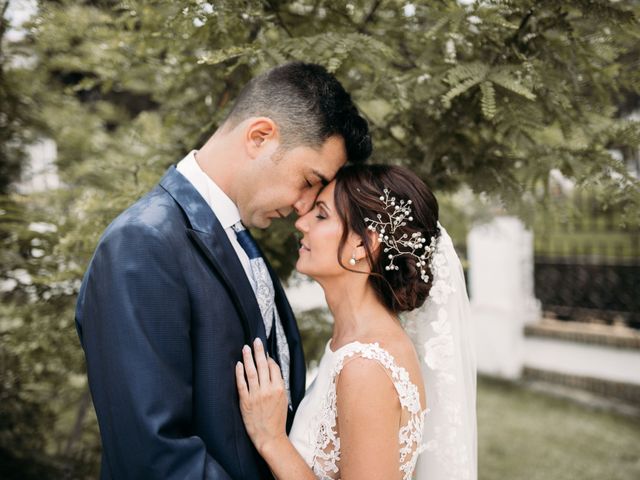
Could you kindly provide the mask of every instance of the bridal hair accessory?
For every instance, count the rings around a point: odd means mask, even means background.
[[[420,269],[421,277],[425,283],[429,281],[429,277],[425,269],[435,250],[437,238],[436,236],[431,237],[429,245],[421,232],[413,232],[410,237],[405,233],[398,237],[396,231],[407,224],[407,220],[413,221],[411,206],[412,200],[396,200],[396,197],[391,196],[388,188],[383,189],[384,194],[378,198],[384,203],[384,220],[382,213],[377,213],[377,219],[364,218],[364,222],[368,225],[368,229],[377,233],[379,241],[385,245],[384,252],[390,261],[384,270],[399,270],[398,266],[393,263],[396,258],[403,255],[408,255],[415,258]]]

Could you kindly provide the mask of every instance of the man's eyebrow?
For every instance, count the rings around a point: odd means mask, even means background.
[[[323,186],[327,186],[330,183],[328,179],[321,173],[314,169],[312,172],[315,175],[320,179]]]

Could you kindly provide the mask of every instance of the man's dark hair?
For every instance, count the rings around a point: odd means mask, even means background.
[[[320,148],[328,138],[334,135],[340,135],[344,139],[348,161],[352,163],[362,163],[369,157],[372,147],[367,122],[359,113],[348,94],[338,80],[323,67],[319,65],[300,62],[292,62],[274,68],[254,78],[243,88],[225,122],[229,126],[234,127],[248,118],[255,116],[265,116],[274,120],[280,130],[282,141],[282,148],[286,149],[301,145]]]

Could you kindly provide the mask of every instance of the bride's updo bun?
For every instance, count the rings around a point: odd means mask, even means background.
[[[345,269],[354,270],[340,261],[350,230],[362,238],[371,270],[369,281],[380,299],[389,310],[395,313],[409,311],[421,306],[427,298],[432,284],[432,274],[429,262],[424,266],[420,266],[416,257],[406,254],[396,256],[393,261],[397,269],[386,269],[390,262],[382,243],[377,251],[366,218],[376,219],[380,213],[385,219],[385,204],[380,198],[386,188],[398,202],[411,200],[411,220],[407,219],[406,224],[397,228],[394,235],[397,240],[405,233],[409,239],[416,233],[420,233],[428,246],[432,237],[439,237],[438,218],[438,204],[436,198],[424,182],[412,172],[404,167],[381,165],[354,165],[344,167],[337,173],[334,196],[337,212],[345,228],[339,245],[338,260]],[[427,283],[422,279],[421,269],[429,276]]]

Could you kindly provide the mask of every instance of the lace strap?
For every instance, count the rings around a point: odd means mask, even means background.
[[[385,370],[390,377],[398,394],[401,406],[406,409],[412,414],[418,414],[421,409],[419,392],[417,386],[412,382],[406,369],[398,365],[392,355],[380,346],[377,342],[364,344],[359,342],[353,342],[341,348],[332,370],[331,379],[334,384],[337,378],[345,364],[351,359],[355,357],[359,357],[373,360],[379,363]]]

